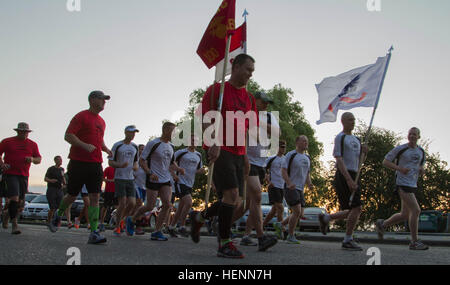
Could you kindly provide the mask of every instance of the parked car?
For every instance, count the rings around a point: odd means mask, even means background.
[[[25,195],[25,205],[27,205],[35,198],[40,195],[41,195],[43,194],[35,193],[28,193],[26,194]]]
[[[305,229],[314,229],[320,232],[319,214],[322,214],[320,213],[326,214],[326,210],[321,208],[313,207],[306,207],[305,209],[304,207],[304,212],[303,217],[300,218],[298,226],[299,226],[300,230],[301,231]],[[329,226],[327,230],[328,232],[329,230]]]
[[[419,217],[418,230],[420,232],[444,232],[446,228],[447,224],[448,215],[445,215],[442,211],[434,210],[426,210],[422,211]],[[409,231],[409,228],[408,221],[405,221],[405,226],[407,231]]]
[[[48,215],[49,207],[46,195],[38,195],[25,206],[23,211],[21,215],[21,218],[26,219],[31,219],[46,220]]]
[[[273,206],[269,203],[269,199],[268,192],[262,192],[261,195],[261,206],[263,217],[263,221],[270,211],[272,207]],[[237,222],[236,220],[235,227],[239,230],[245,230],[246,224],[247,218],[248,220],[249,211],[247,211]],[[288,206],[284,200],[283,201],[284,211],[283,215],[283,219],[287,217],[289,215],[289,211]],[[271,221],[267,224],[266,229],[273,230],[273,223],[278,221],[276,217],[275,217],[270,220]]]

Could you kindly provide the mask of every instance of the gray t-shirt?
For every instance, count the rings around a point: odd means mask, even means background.
[[[121,164],[128,162],[128,166],[124,168],[115,168],[115,174],[114,179],[134,180],[133,169],[133,164],[137,161],[137,157],[138,149],[137,145],[132,142],[129,144],[125,144],[122,140],[113,145],[111,152],[114,154],[108,159],[114,161],[115,161]]]
[[[174,160],[174,149],[172,144],[163,142],[159,137],[147,143],[141,156],[142,159],[146,160],[150,170],[150,174],[154,174],[158,177],[158,181],[153,181],[156,183],[165,183],[171,181],[171,175],[169,169],[170,165]],[[149,155],[155,145],[159,144],[154,150],[150,158]]]
[[[352,135],[347,135],[342,132],[336,136],[334,143],[333,156],[336,157],[342,157],[345,165],[348,171],[352,171],[357,172],[359,167],[359,161],[361,149],[361,145],[360,141],[356,136]],[[343,144],[342,142],[343,139]]]
[[[139,166],[138,170],[136,171],[134,171],[135,182],[135,186],[140,188],[145,189],[146,175],[146,174],[143,168]]]
[[[186,149],[178,150],[175,154],[175,161],[177,161],[179,167],[185,170],[185,175],[178,175],[179,179],[179,184],[183,184],[191,188],[192,188],[195,181],[195,176],[198,169],[202,167],[202,162],[200,153],[196,151],[192,152],[185,148]]]
[[[308,156],[304,154],[299,153],[295,150],[291,150],[286,156],[283,166],[284,169],[289,170],[289,162],[292,156],[294,156],[290,165],[290,174],[288,170],[290,181],[295,184],[297,190],[304,191],[304,186],[310,170],[310,160]]]
[[[420,146],[414,148],[410,148],[407,143],[393,148],[385,157],[386,160],[393,162],[397,157],[401,153],[398,159],[398,165],[402,167],[410,169],[410,171],[405,175],[398,171],[396,171],[396,185],[400,186],[404,186],[416,188],[419,172],[420,167],[424,165],[425,162],[424,151]]]
[[[270,168],[266,169],[269,171],[270,175],[270,180],[274,187],[278,188],[283,189],[285,183],[283,178],[282,177],[282,168],[284,164],[285,160],[285,156],[284,155],[282,156],[274,156],[270,157],[266,160],[265,167],[270,167]],[[270,166],[268,164],[271,160]]]

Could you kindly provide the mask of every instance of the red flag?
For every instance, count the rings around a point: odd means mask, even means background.
[[[226,46],[226,37],[228,32],[235,29],[235,4],[236,0],[223,0],[223,1],[216,13],[210,22],[197,49],[197,53],[209,69],[214,66],[220,61],[224,59]]]

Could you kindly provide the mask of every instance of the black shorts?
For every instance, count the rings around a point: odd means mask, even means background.
[[[53,210],[58,208],[64,195],[62,189],[58,188],[50,187],[49,186],[46,193],[47,201],[48,199],[49,208]]]
[[[221,149],[220,154],[214,165],[213,180],[217,193],[219,199],[223,199],[223,191],[235,188],[239,188],[239,196],[243,197],[244,175],[244,155],[237,155]]]
[[[265,173],[265,169],[266,168],[251,164],[250,167],[249,177],[250,176],[259,176],[260,184],[263,185],[264,183]]]
[[[3,197],[7,197],[6,188],[7,190],[6,183],[6,175],[2,175],[2,178],[0,182],[0,198]]]
[[[68,170],[68,185],[67,183],[68,194],[72,196],[77,196],[82,189],[82,185],[86,185],[87,190],[89,194],[101,193],[101,188],[103,181],[103,171],[101,163],[85,162],[78,161],[74,160],[70,160],[67,168]]]
[[[362,206],[361,197],[361,189],[360,184],[359,186],[360,181],[358,181],[358,187],[352,200],[351,206],[350,203],[351,192],[347,184],[345,177],[341,174],[339,170],[337,170],[335,175],[334,182],[334,186],[339,202],[341,210],[349,210],[357,207]],[[355,179],[357,173],[353,171],[348,171],[353,180]]]
[[[103,198],[104,202],[103,203],[104,207],[110,207],[118,205],[118,200],[115,196],[115,192],[104,192],[103,194]]]
[[[11,175],[7,174],[5,179],[6,183],[6,197],[9,198],[16,196],[19,196],[19,200],[24,200],[25,198],[25,194],[28,193],[28,178],[27,176],[15,175]]]
[[[292,207],[296,206],[300,204],[304,208],[306,204],[305,203],[304,192],[296,189],[295,190],[291,190],[287,188],[285,188],[284,191],[284,197],[288,206]]]
[[[416,195],[417,193],[417,188],[414,187],[404,186],[397,185],[395,191],[398,195],[398,191],[399,189],[406,193],[412,193]]]
[[[276,203],[281,203],[283,202],[284,194],[284,190],[280,188],[273,187],[269,187],[268,191],[269,199],[269,203],[272,205]]]
[[[175,183],[175,196],[180,199],[182,199],[184,196],[191,195],[192,191],[192,188],[187,186],[188,185]]]
[[[164,183],[160,183],[150,182],[148,178],[146,181],[146,187],[148,190],[159,191],[163,186],[167,186],[171,187],[171,182],[169,181]]]

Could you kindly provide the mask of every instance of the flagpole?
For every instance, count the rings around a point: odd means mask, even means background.
[[[392,50],[394,49],[392,45],[387,53],[388,57],[387,59],[385,68],[380,85],[380,87],[378,91],[377,97],[373,111],[368,129],[366,133],[363,141],[363,145],[369,141],[369,139],[373,122],[376,111],[384,82],[385,77],[387,72],[391,57]],[[359,183],[358,182],[363,164],[366,158],[362,151],[361,153],[359,163],[358,171],[355,179],[355,183]],[[354,192],[353,191],[350,198],[349,205],[351,205],[354,196]]]
[[[242,198],[243,200],[243,207],[245,210],[246,206],[247,188],[247,179],[244,174],[243,196]],[[246,9],[244,9],[244,12],[242,16],[244,17],[244,22],[246,25],[247,21],[247,17],[248,13]],[[247,54],[247,38],[244,43],[244,53]],[[245,143],[246,143],[245,147],[247,148],[248,134],[247,132]],[[247,35],[247,30],[246,32]],[[246,88],[247,90],[247,85]],[[247,29],[247,27],[245,28]]]
[[[225,85],[225,79],[226,71],[228,60],[229,53],[231,42],[232,35],[230,32],[228,35],[225,52],[224,61],[223,71],[222,75],[222,79],[219,96],[218,110],[219,114],[221,114],[223,98],[224,89]],[[207,210],[209,201],[210,191],[212,184],[212,180],[214,168],[214,162],[212,162],[209,166],[208,176],[207,181],[207,187],[205,197],[205,210],[206,208]],[[221,121],[221,116],[218,116],[218,121],[217,123],[220,129]],[[216,129],[215,136],[217,137],[219,132],[220,131]],[[214,85],[213,83],[213,89],[214,87],[215,83]]]

